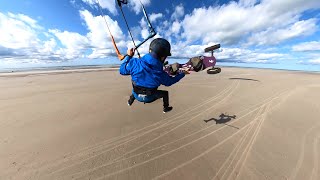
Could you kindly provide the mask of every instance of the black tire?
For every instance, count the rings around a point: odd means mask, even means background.
[[[214,67],[212,68],[207,70],[207,74],[217,74],[221,72],[221,68],[217,68],[219,67],[215,68]]]

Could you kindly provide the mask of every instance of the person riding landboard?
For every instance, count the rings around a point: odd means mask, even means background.
[[[127,53],[128,56],[124,59],[124,61],[121,65],[119,70],[121,75],[131,75],[131,78],[133,87],[132,94],[127,102],[130,107],[136,98],[139,102],[150,103],[158,99],[163,98],[163,114],[170,111],[174,108],[169,105],[169,95],[168,91],[158,90],[159,85],[170,86],[176,83],[183,78],[185,75],[190,73],[187,71],[182,72],[173,77],[168,75],[163,69],[163,64],[168,56],[171,56],[171,46],[169,42],[165,39],[161,38],[157,38],[152,41],[149,47],[149,53],[145,55],[140,59],[131,57],[134,55],[134,49],[129,49]]]

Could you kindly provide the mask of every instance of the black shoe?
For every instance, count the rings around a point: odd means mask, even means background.
[[[174,108],[170,106],[168,107],[164,107],[163,109],[163,113],[166,113],[172,110]]]
[[[133,104],[134,100],[135,99],[130,98],[127,102],[128,106],[131,106]]]

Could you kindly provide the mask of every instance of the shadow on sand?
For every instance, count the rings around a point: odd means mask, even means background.
[[[218,119],[214,118],[209,119],[207,120],[203,120],[207,123],[211,121],[215,121],[217,125],[218,124],[223,124],[227,126],[233,127],[234,128],[238,129],[240,128],[231,125],[225,124],[228,122],[232,120],[232,119],[236,119],[236,115],[231,115],[233,116],[227,115],[226,116],[223,112],[222,114],[220,114]]]
[[[259,80],[247,78],[228,78],[231,80],[241,80],[254,81],[261,82]]]

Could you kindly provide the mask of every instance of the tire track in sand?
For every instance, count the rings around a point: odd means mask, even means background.
[[[186,165],[191,163],[197,159],[198,159],[204,155],[208,153],[214,149],[218,147],[224,143],[229,140],[236,135],[237,135],[241,132],[247,128],[249,128],[257,120],[254,120],[252,121],[230,136],[221,141],[217,144],[205,151],[197,156],[186,162],[181,164],[178,166],[166,172],[161,174],[161,175],[155,177],[153,180],[156,180],[164,177],[181,168]]]
[[[73,174],[69,175],[74,177],[76,176],[80,177],[82,175],[87,174],[95,174],[96,171],[101,171],[106,172],[106,171],[108,168],[108,166],[110,166],[114,164],[129,160],[142,155],[150,153],[152,154],[152,151],[161,150],[163,149],[168,150],[166,147],[175,143],[179,143],[177,142],[182,141],[185,139],[187,139],[190,137],[208,129],[214,126],[216,124],[211,124],[213,125],[209,125],[209,126],[199,130],[188,135],[173,141],[154,148],[141,153],[124,158],[117,161],[105,164],[101,166],[96,167],[89,170]],[[183,146],[184,148],[187,144],[188,145],[192,144],[202,139],[219,131],[225,128],[228,128],[225,126],[223,126],[203,136],[191,141],[186,144],[180,146],[175,149],[172,150],[172,152],[179,149]],[[256,111],[256,110],[260,108],[260,107],[252,110],[231,123],[229,124],[232,124],[241,119]],[[105,171],[103,170],[101,169],[106,169]],[[247,108],[250,109],[252,108]]]
[[[187,143],[189,144],[183,145],[185,146],[179,147],[179,148],[165,153],[159,156],[157,156],[146,161],[141,163],[136,164],[128,168],[125,168],[121,170],[111,173],[99,178],[100,179],[109,177],[123,172],[127,171],[131,169],[142,165],[149,162],[160,158],[165,156],[166,155],[167,155],[179,149],[181,149],[185,147],[191,143]],[[178,169],[176,168],[178,167],[174,168],[174,170]],[[248,125],[244,126],[247,127],[247,126]],[[217,147],[217,146],[218,145],[214,146]],[[192,143],[194,142],[190,142]],[[219,144],[221,144],[220,142]],[[165,172],[164,174],[166,174]]]
[[[319,171],[319,155],[320,149],[318,149],[318,148],[320,144],[320,137],[317,137],[313,144],[313,148],[314,160],[315,158],[314,163],[312,171],[310,180],[317,180],[320,178],[318,177]]]
[[[307,137],[314,129],[318,128],[320,124],[319,123],[315,126],[314,126],[307,130],[303,137],[300,149],[300,153],[298,161],[296,165],[296,166],[291,174],[290,178],[288,179],[292,180],[297,178],[296,177],[298,174],[301,168],[305,158],[304,155],[305,157],[305,149],[307,138]]]
[[[249,127],[247,132],[245,134],[241,139],[240,141],[232,151],[225,161],[221,166],[217,173],[216,174],[212,179],[219,179],[219,180],[223,179],[223,178],[225,174],[230,168],[230,167],[237,156],[237,154],[241,152],[242,151],[240,151],[243,144],[248,135],[251,130],[251,128],[255,125],[253,125]],[[254,119],[256,119],[261,115],[261,111],[265,108],[265,106],[261,106],[259,110]],[[224,173],[220,175],[221,174],[219,174],[221,170],[225,169]],[[228,163],[228,161],[229,162],[229,166]],[[230,163],[229,161],[230,160]],[[228,167],[225,167],[226,166]]]
[[[102,142],[90,147],[81,149],[78,153],[71,153],[64,156],[64,158],[59,158],[48,164],[46,164],[47,162],[42,163],[38,163],[30,165],[31,169],[24,170],[26,174],[34,172],[34,169],[37,169],[37,172],[41,172],[45,171],[44,174],[52,173],[52,169],[61,168],[63,164],[72,162],[83,159],[87,159],[82,156],[91,156],[89,155],[97,156],[105,151],[112,150],[112,146],[120,146],[153,131],[169,125],[180,122],[182,120],[175,122],[174,120],[184,116],[184,115],[188,115],[193,114],[191,112],[215,100],[220,97],[226,93],[233,88],[237,84],[234,82],[225,89],[220,92],[216,95],[192,107],[190,107],[185,110],[171,116],[163,120],[156,123],[152,124],[130,133],[122,136],[115,137],[106,141]],[[36,168],[37,164],[40,168]],[[189,112],[188,114],[185,112]]]
[[[227,178],[228,179],[237,179],[241,173],[244,165],[253,146],[253,145],[257,138],[257,136],[261,129],[261,127],[267,115],[270,111],[270,108],[272,104],[272,101],[270,101],[270,102],[266,104],[266,108],[263,114],[262,120],[260,120],[257,127],[254,131],[254,133],[252,137],[250,138],[249,143],[250,144],[246,145],[245,149],[241,155],[234,168],[231,168],[232,171],[231,172]],[[272,107],[272,109],[274,109],[285,101],[295,90],[296,89],[293,89],[280,99],[280,100],[277,104]],[[236,171],[237,167],[239,163],[241,163],[235,176],[236,177],[232,177],[232,176]],[[225,174],[230,168],[228,166],[228,168],[224,173],[222,178],[218,178],[222,180]],[[242,161],[240,160],[243,158],[244,158]],[[231,167],[231,164],[230,165]]]
[[[189,120],[185,121],[181,124],[180,124],[169,131],[165,132],[167,133],[162,134],[156,138],[151,141],[148,142],[128,152],[121,157],[120,157],[114,160],[116,161],[125,156],[125,155],[135,151],[145,146],[150,143],[155,141],[155,140],[159,139],[169,133],[186,124],[191,121],[205,112],[209,111],[210,110],[221,103],[225,101],[236,91],[239,84],[240,84],[238,81],[237,85],[229,94],[216,104],[210,107],[199,113],[195,116],[191,117]]]
[[[266,110],[263,115],[262,119],[260,120],[258,125],[254,132],[254,134],[250,140],[248,145],[246,146],[245,150],[241,156],[240,159],[233,170],[232,171],[228,178],[228,180],[231,179],[237,179],[248,157],[249,153],[250,153],[254,143],[256,140],[258,135],[261,130],[262,125],[265,120],[268,113],[269,113],[270,109],[272,103],[269,103],[267,106]],[[239,163],[238,173],[236,170]],[[231,177],[233,176],[233,173],[235,177]],[[241,160],[242,159],[244,160]]]
[[[176,122],[168,121],[161,125],[151,129],[144,132],[143,133],[131,138],[127,141],[123,142],[118,145],[107,150],[102,152],[102,153],[97,154],[92,157],[87,158],[81,161],[70,166],[66,166],[50,173],[51,172],[46,172],[52,174],[68,169],[66,168],[70,168],[76,165],[80,165],[80,164],[85,162],[91,159],[99,156],[110,151],[111,150],[115,149],[120,146],[130,142],[136,139],[157,129],[159,129],[163,127],[165,127],[165,125],[170,125],[175,123],[179,123],[181,121]],[[238,81],[237,83],[233,83],[225,90],[220,93],[216,96],[211,99],[212,100],[205,102],[208,103],[222,96],[227,93],[229,93],[229,95],[234,92],[236,88],[232,87],[235,85],[236,87],[240,84],[239,83]],[[103,161],[101,160],[105,161],[106,158],[99,158],[98,160]],[[181,115],[176,117],[177,118],[182,117],[180,116],[186,115],[184,114]],[[186,122],[182,119],[181,122],[182,120],[184,125]],[[200,104],[199,108],[200,107],[205,104]],[[217,104],[221,103],[221,101],[220,100]],[[88,167],[84,169],[91,168],[89,167]],[[185,114],[188,115],[189,116],[190,114]],[[158,136],[155,138],[159,138]],[[180,125],[177,126],[181,126],[181,123]],[[226,99],[226,98],[227,97],[223,98]],[[173,127],[176,128],[178,127]],[[170,129],[169,131],[171,131]]]
[[[221,145],[233,137],[237,134],[241,132],[245,129],[248,128],[247,133],[249,129],[250,130],[252,129],[249,127],[253,127],[255,122],[260,120],[257,119],[259,118],[256,118],[249,123],[243,127],[238,131],[233,134],[220,142],[214,146],[210,148],[204,152],[188,161],[168,171],[167,172],[160,175],[154,178],[153,179],[153,180],[157,180],[158,179],[163,178],[168,175],[177,170],[178,169],[179,169],[186,165],[191,163],[197,159],[198,159],[204,155],[208,153],[214,149]],[[264,114],[260,115],[257,117],[263,116],[263,115]]]

